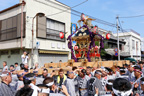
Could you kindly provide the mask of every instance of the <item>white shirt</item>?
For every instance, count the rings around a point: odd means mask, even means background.
[[[3,71],[8,71],[8,66],[5,66],[3,69]]]
[[[32,96],[38,96],[38,91],[40,91],[40,88],[39,88],[32,83],[30,83],[31,88],[34,90]]]
[[[28,56],[25,56],[24,53],[21,57],[23,65],[24,64],[28,63]]]
[[[14,69],[17,71],[20,70],[20,66],[18,66]]]

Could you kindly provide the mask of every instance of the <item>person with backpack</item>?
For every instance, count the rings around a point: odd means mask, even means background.
[[[102,95],[104,92],[104,88],[102,86],[101,78],[102,72],[100,70],[96,70],[94,75],[95,76],[91,78],[88,82],[88,96],[95,96],[96,92],[95,88],[99,89],[98,90],[98,95]]]

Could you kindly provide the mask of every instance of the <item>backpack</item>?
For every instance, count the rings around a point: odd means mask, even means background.
[[[88,83],[88,94],[91,95],[95,95],[95,88],[94,83],[96,82],[96,78],[94,77],[90,79]]]

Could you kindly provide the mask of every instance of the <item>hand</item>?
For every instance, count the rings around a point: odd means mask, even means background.
[[[134,86],[134,88],[137,88],[139,85],[139,83],[135,83]]]
[[[62,90],[61,90],[66,96],[70,96],[68,93],[67,89],[63,84],[62,86]]]
[[[95,87],[96,94],[98,95],[99,90],[97,90],[99,89]]]
[[[51,77],[52,77],[57,74],[54,72],[52,72],[50,76]]]
[[[133,82],[129,82],[131,83],[132,86],[133,84]]]
[[[140,96],[137,92],[135,96]]]

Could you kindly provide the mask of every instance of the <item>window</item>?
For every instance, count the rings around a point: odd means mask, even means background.
[[[18,49],[14,49],[16,50],[11,50],[11,55],[19,54],[20,52],[20,50]]]
[[[132,49],[135,49],[135,42],[136,41],[132,40]]]
[[[1,55],[8,55],[8,50],[3,50],[5,51],[1,51]]]
[[[21,35],[21,14],[18,14],[18,15],[2,20],[0,20],[0,41],[14,39],[19,38]],[[24,30],[25,32],[25,14],[24,12],[24,16],[23,19],[24,17],[23,30],[23,37],[25,35]]]
[[[138,42],[137,40],[136,42],[136,49],[138,50],[139,49]]]
[[[65,32],[65,24],[54,20],[48,19],[47,20],[47,29],[46,38],[55,40],[64,41],[65,41],[64,37],[62,40],[59,36],[60,31],[61,32]]]

